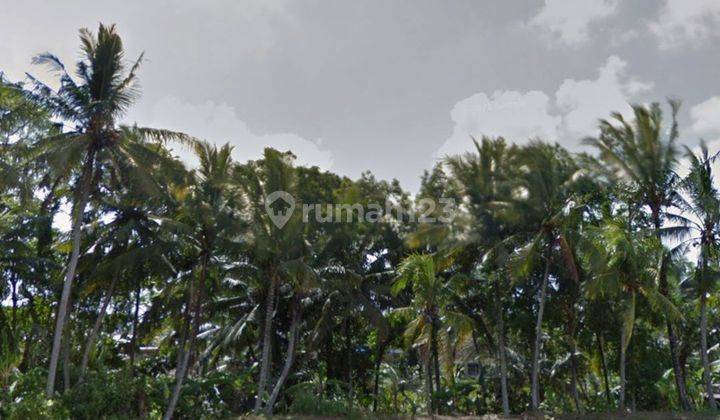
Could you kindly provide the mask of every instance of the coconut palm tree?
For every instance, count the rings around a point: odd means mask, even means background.
[[[666,318],[674,322],[681,319],[681,315],[670,301],[659,291],[656,280],[664,258],[662,246],[654,235],[644,235],[633,232],[626,218],[617,217],[603,222],[600,226],[588,228],[586,237],[581,246],[583,258],[583,262],[591,275],[586,285],[587,296],[592,299],[609,298],[616,300],[622,314],[622,324],[620,328],[620,385],[619,406],[620,410],[625,410],[626,382],[626,351],[632,337],[636,316],[636,301],[639,296],[646,299],[654,311],[666,314]]]
[[[265,407],[265,413],[271,416],[276,401],[295,361],[296,349],[300,342],[301,328],[303,312],[303,302],[310,292],[318,286],[319,282],[317,272],[302,258],[298,259],[286,262],[281,267],[281,274],[284,278],[284,282],[290,285],[292,290],[291,303],[291,311],[292,313],[288,335],[288,343],[283,368],[271,392]]]
[[[408,286],[412,286],[412,300],[409,306],[395,309],[395,313],[410,320],[403,335],[407,343],[418,348],[424,365],[426,399],[428,414],[431,415],[439,409],[433,403],[433,369],[437,392],[440,383],[438,363],[442,365],[446,377],[451,379],[454,365],[453,342],[462,346],[468,345],[472,340],[473,323],[469,317],[451,308],[452,294],[445,280],[437,274],[449,265],[450,259],[446,256],[423,254],[412,254],[403,260],[398,269],[398,276],[392,287],[392,294],[397,295]],[[437,362],[434,370],[433,362]]]
[[[100,283],[97,288],[104,291],[94,325],[88,334],[82,356],[78,382],[82,381],[109,305],[122,282],[125,272],[153,261],[167,261],[165,256],[172,247],[161,235],[163,233],[159,221],[153,218],[152,210],[160,210],[163,200],[161,194],[159,200],[128,192],[120,196],[101,201],[98,205],[103,211],[114,215],[113,219],[98,228],[97,237],[93,242],[94,253],[98,255],[98,260],[87,280]],[[173,268],[164,263],[154,266],[155,273],[167,277],[167,271],[173,272]],[[145,279],[143,276],[130,276],[133,282],[131,289],[139,287]],[[104,284],[109,279],[109,285]]]
[[[503,277],[501,273],[506,263],[508,252],[504,239],[513,234],[513,219],[517,217],[510,202],[512,195],[512,185],[510,181],[508,162],[514,149],[508,148],[503,138],[494,139],[483,137],[480,143],[474,139],[475,152],[447,158],[446,165],[450,168],[453,178],[460,187],[462,194],[469,198],[470,226],[472,243],[478,245],[484,251],[482,255],[478,255],[478,262],[490,269],[495,270],[493,275],[495,296],[497,332],[497,356],[500,369],[501,398],[504,415],[510,414],[507,380],[507,357],[502,296],[505,286],[502,282]]]
[[[258,276],[265,280],[264,297],[264,318],[262,324],[261,356],[260,371],[254,411],[258,415],[263,407],[271,366],[273,322],[277,292],[283,279],[281,271],[283,263],[308,255],[308,244],[303,237],[303,229],[300,211],[294,211],[294,203],[287,202],[289,196],[285,195],[276,201],[271,194],[278,192],[288,193],[290,197],[297,197],[297,173],[293,165],[294,156],[290,153],[285,153],[266,148],[262,159],[235,168],[234,182],[239,186],[242,193],[250,224],[248,254],[251,260],[259,272]],[[271,217],[272,212],[287,214],[286,222],[275,224]]]
[[[71,234],[72,251],[67,265],[57,317],[49,368],[46,392],[49,399],[53,396],[60,349],[72,284],[80,255],[83,218],[90,197],[104,178],[111,178],[112,183],[140,182],[151,188],[153,183],[147,169],[137,165],[140,157],[157,154],[148,141],[167,140],[193,141],[185,134],[147,128],[118,126],[118,121],[137,97],[136,73],[142,61],[142,54],[128,69],[124,61],[123,45],[114,25],[107,26],[100,24],[97,35],[84,28],[80,32],[82,58],[76,65],[76,78],[70,75],[61,61],[54,55],[47,53],[36,56],[33,63],[47,65],[59,75],[59,88],[55,90],[31,76],[32,90],[28,96],[47,109],[68,128],[60,133],[40,141],[36,146],[36,155],[46,158],[56,178],[73,178],[73,205]]]
[[[184,324],[180,333],[178,365],[176,369],[176,382],[164,418],[168,420],[172,417],[177,404],[185,377],[196,359],[198,333],[202,324],[202,309],[205,303],[211,267],[222,263],[220,250],[231,248],[243,231],[244,224],[241,220],[238,212],[240,200],[232,180],[234,168],[231,155],[232,147],[227,144],[221,147],[198,142],[194,150],[200,162],[199,168],[191,173],[191,183],[185,188],[177,191],[177,196],[181,204],[178,213],[173,221],[189,243],[195,265],[190,279],[184,311],[185,315]]]
[[[598,149],[602,160],[615,169],[620,177],[633,185],[635,192],[634,201],[641,206],[648,207],[655,235],[661,240],[663,232],[662,227],[667,215],[667,209],[677,203],[678,197],[676,189],[679,179],[675,172],[678,152],[676,144],[679,134],[676,117],[680,104],[672,99],[669,103],[671,110],[671,121],[668,128],[663,122],[663,115],[660,105],[655,103],[649,106],[636,105],[632,106],[633,120],[629,121],[620,113],[613,113],[610,120],[601,120],[599,137],[585,139],[586,143]],[[666,320],[670,353],[679,400],[683,410],[691,410],[692,406],[687,393],[685,379],[678,352],[678,338],[671,320]],[[659,290],[665,297],[669,296],[666,261],[659,273]]]
[[[717,267],[720,262],[720,197],[714,185],[714,177],[712,166],[718,154],[710,156],[707,146],[703,140],[700,145],[700,152],[696,154],[686,146],[686,157],[689,161],[690,171],[680,184],[687,197],[680,197],[679,206],[684,215],[672,215],[674,220],[682,222],[680,226],[665,227],[662,232],[685,238],[673,249],[674,253],[684,253],[690,245],[699,245],[700,249],[696,266],[691,276],[684,283],[692,288],[698,296],[700,305],[700,351],[703,368],[703,380],[708,398],[708,403],[711,409],[717,409],[712,383],[711,368],[708,356],[707,333],[708,326],[707,311],[707,298],[715,289],[720,272]]]
[[[557,252],[570,275],[577,279],[577,269],[567,231],[573,231],[579,216],[579,203],[576,195],[577,189],[583,179],[582,173],[567,151],[560,147],[533,141],[518,152],[515,163],[519,169],[513,204],[517,213],[523,215],[524,219],[519,232],[514,239],[519,244],[519,250],[513,257],[512,267],[518,278],[530,277],[537,263],[541,261],[544,266],[537,301],[536,321],[531,372],[531,409],[538,410],[540,402],[539,383],[539,366],[542,344],[543,331],[542,326],[553,255]]]

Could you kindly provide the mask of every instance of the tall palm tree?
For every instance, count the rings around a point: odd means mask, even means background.
[[[284,263],[308,254],[308,245],[304,238],[300,211],[293,211],[284,225],[275,225],[268,213],[269,208],[273,211],[290,211],[289,203],[279,200],[275,202],[267,202],[269,195],[278,191],[285,192],[296,198],[297,194],[297,173],[293,165],[294,156],[290,153],[283,153],[267,147],[262,159],[237,167],[235,173],[235,182],[241,189],[250,222],[249,243],[249,255],[265,281],[264,319],[262,325],[261,355],[260,372],[254,410],[257,415],[262,410],[271,368],[273,323],[276,297],[283,278],[281,270]],[[272,204],[281,208],[271,208]]]
[[[686,157],[689,161],[690,171],[681,182],[682,190],[687,194],[687,200],[681,196],[679,206],[684,215],[673,215],[674,220],[682,222],[681,226],[665,227],[664,232],[680,236],[689,236],[677,245],[674,252],[684,253],[691,244],[699,244],[700,250],[696,267],[691,276],[686,281],[698,295],[700,306],[700,351],[703,368],[703,380],[708,398],[708,403],[711,409],[717,409],[712,383],[711,368],[708,356],[707,333],[708,326],[707,311],[707,298],[715,289],[720,272],[717,267],[720,262],[720,197],[714,185],[714,177],[712,166],[718,154],[710,156],[704,140],[700,145],[700,153],[696,154],[686,146]]]
[[[460,186],[462,194],[469,198],[473,244],[477,244],[485,252],[478,256],[478,262],[494,270],[494,284],[497,331],[497,356],[500,369],[501,398],[504,415],[510,414],[507,380],[507,357],[504,321],[504,309],[502,301],[502,291],[505,287],[502,281],[501,271],[505,265],[508,253],[504,239],[513,234],[513,219],[517,217],[510,203],[512,192],[512,185],[510,181],[508,163],[515,149],[508,148],[503,138],[494,139],[483,137],[480,142],[474,139],[475,153],[449,157],[446,161],[454,179]]]
[[[656,281],[658,272],[662,267],[663,253],[662,247],[656,237],[636,233],[631,230],[626,219],[617,218],[607,220],[597,227],[590,227],[581,247],[584,263],[592,275],[587,284],[587,292],[590,299],[611,298],[618,300],[622,315],[622,322],[620,334],[620,385],[619,406],[620,410],[625,410],[626,382],[626,351],[632,337],[636,316],[636,301],[638,296],[647,300],[651,308],[658,312],[666,314],[667,320],[676,321],[682,317],[671,302],[659,291]]]
[[[172,158],[170,151],[158,145],[156,149],[157,154],[163,156],[162,167],[156,167],[153,176],[159,186],[149,193],[140,185],[133,183],[123,185],[121,190],[111,192],[96,200],[95,211],[101,214],[112,215],[112,218],[95,224],[87,238],[92,243],[85,257],[89,260],[85,272],[89,274],[86,278],[92,284],[88,287],[104,291],[93,327],[87,335],[80,365],[78,383],[82,381],[108,308],[124,279],[131,282],[130,288],[137,290],[145,280],[144,276],[134,275],[123,278],[123,274],[133,268],[146,264],[150,261],[164,261],[165,255],[173,246],[160,235],[163,231],[154,214],[166,211],[170,200],[166,189],[173,184],[172,179],[176,177],[185,177],[187,173],[180,162]],[[165,264],[155,265],[154,274],[164,275],[168,268]],[[151,162],[135,162],[142,167],[151,167]],[[145,158],[155,159],[157,155],[150,155]],[[78,271],[84,271],[82,265]]]
[[[303,301],[318,284],[318,276],[316,270],[307,263],[304,258],[300,258],[284,263],[281,267],[281,274],[285,279],[285,283],[290,284],[292,289],[291,304],[292,315],[288,335],[288,344],[283,368],[271,392],[265,407],[266,414],[271,415],[278,397],[283,386],[289,375],[291,369],[295,360],[296,348],[299,344],[300,340],[303,311]]]
[[[202,322],[202,309],[205,303],[210,272],[213,265],[219,264],[219,250],[225,249],[237,240],[242,231],[244,224],[240,219],[238,210],[239,198],[232,180],[233,172],[232,147],[227,144],[221,147],[197,142],[195,150],[200,162],[199,168],[192,172],[192,180],[188,187],[177,192],[178,197],[182,203],[175,221],[190,245],[195,263],[187,294],[187,300],[185,304],[185,318],[181,333],[178,362],[175,385],[164,416],[166,420],[171,419],[178,402],[183,382],[196,357],[196,349],[198,336]]]
[[[433,369],[435,375],[436,391],[440,382],[440,371],[432,366],[434,360],[442,365],[446,377],[451,378],[454,362],[452,348],[454,342],[462,346],[471,343],[473,324],[469,317],[451,308],[452,296],[445,280],[437,274],[447,266],[449,261],[447,256],[424,254],[412,254],[403,260],[398,269],[398,276],[392,287],[392,294],[397,295],[407,287],[412,286],[412,301],[410,306],[395,309],[396,313],[409,319],[404,335],[406,342],[418,348],[424,365],[426,399],[428,415],[439,409],[433,403]]]
[[[531,275],[537,262],[542,261],[544,267],[541,281],[538,290],[536,321],[531,373],[531,409],[538,410],[540,402],[539,383],[539,369],[543,332],[542,327],[553,254],[558,252],[568,272],[577,279],[577,271],[572,249],[567,232],[574,230],[575,222],[579,214],[575,192],[583,177],[577,176],[582,173],[569,154],[560,147],[534,141],[518,153],[516,162],[520,171],[517,181],[516,192],[517,196],[513,203],[517,212],[525,216],[525,224],[517,238],[522,240],[520,249],[513,258],[515,262],[513,266],[517,277],[526,277]]]
[[[620,113],[613,113],[610,120],[601,120],[599,137],[585,139],[586,143],[598,149],[600,153],[600,158],[616,170],[621,177],[633,184],[636,190],[635,201],[641,206],[645,206],[649,209],[652,225],[658,240],[662,239],[662,227],[668,208],[677,202],[678,195],[676,190],[678,179],[675,170],[677,163],[677,151],[676,144],[679,134],[676,117],[680,104],[672,99],[669,103],[671,110],[671,122],[668,128],[663,123],[663,115],[660,105],[656,103],[649,106],[636,105],[632,106],[634,120],[629,121]],[[692,406],[687,391],[683,370],[679,359],[677,334],[671,321],[666,320],[671,359],[680,403],[683,410],[691,410]],[[665,297],[669,297],[669,286],[667,278],[666,260],[658,274],[660,291]]]
[[[118,126],[118,120],[132,104],[139,92],[136,82],[136,72],[142,60],[142,55],[127,69],[124,59],[123,45],[114,25],[107,26],[100,24],[97,35],[86,29],[80,29],[82,59],[76,64],[76,79],[70,75],[61,61],[54,55],[46,53],[34,57],[34,64],[46,64],[59,75],[59,88],[55,90],[29,75],[33,87],[30,97],[44,106],[68,128],[61,133],[45,139],[37,144],[37,154],[46,157],[57,177],[64,178],[73,177],[72,249],[65,273],[61,298],[59,305],[48,374],[46,393],[49,398],[53,396],[61,343],[71,289],[80,255],[83,216],[90,197],[103,177],[110,177],[121,182],[142,182],[148,185],[153,184],[146,168],[139,167],[135,162],[148,160],[136,158],[157,153],[148,145],[149,140],[177,140],[188,142],[193,140],[184,134],[147,128]]]

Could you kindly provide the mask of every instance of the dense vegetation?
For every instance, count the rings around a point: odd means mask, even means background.
[[[713,182],[713,156],[704,146],[695,151],[678,147],[677,104],[635,106],[630,117],[615,114],[599,123],[598,137],[585,140],[598,154],[571,154],[563,147],[535,140],[520,146],[496,137],[474,140],[474,152],[446,158],[423,176],[420,192],[412,197],[395,182],[380,181],[368,173],[355,180],[311,167],[293,166],[293,154],[268,148],[258,161],[234,162],[231,146],[214,146],[183,133],[118,124],[137,94],[136,75],[142,60],[126,65],[116,28],[101,26],[97,34],[81,30],[82,58],[71,73],[53,54],[34,58],[59,74],[52,88],[31,77],[23,84],[2,80],[0,87],[0,292],[0,418],[217,417],[249,413],[354,414],[463,414],[632,410],[715,410],[711,384],[719,381],[720,303],[715,289],[720,260],[720,197]],[[373,218],[323,224],[322,210],[305,221],[297,208],[282,229],[273,224],[265,208],[267,195],[286,190],[300,203],[392,204],[437,218],[444,206],[431,209],[423,199],[454,199],[453,218],[433,221],[385,207]],[[200,164],[191,170],[171,153],[181,146],[195,151]],[[70,230],[53,222],[63,213],[70,213]]]

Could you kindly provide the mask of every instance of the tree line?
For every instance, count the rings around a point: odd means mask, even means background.
[[[100,25],[98,31],[80,30],[81,57],[72,71],[49,52],[35,57],[32,63],[47,66],[57,78],[51,86],[30,75],[22,83],[0,78],[0,390],[0,418],[192,418],[255,414],[377,415],[598,412],[616,410],[716,410],[720,305],[716,288],[720,259],[720,198],[714,182],[714,154],[703,142],[697,149],[679,147],[678,102],[632,106],[631,116],[614,113],[598,122],[597,136],[583,140],[594,152],[573,154],[561,146],[535,139],[521,144],[498,138],[467,139],[473,151],[444,158],[424,174],[419,192],[412,196],[395,181],[377,180],[369,171],[355,180],[313,167],[295,166],[293,153],[267,148],[259,159],[243,162],[233,159],[231,145],[214,145],[185,133],[119,123],[139,94],[137,75],[144,56],[128,63],[116,27]],[[442,205],[430,210],[431,221],[383,208],[376,219],[324,223],[322,218],[304,218],[296,209],[281,228],[273,222],[267,208],[267,196],[284,190],[301,203],[317,203],[314,212],[333,211],[330,205],[387,203],[428,213],[421,200],[454,200],[453,218],[441,218]],[[193,151],[199,163],[190,168],[174,154],[179,147]],[[56,223],[63,214],[70,216],[68,230]]]

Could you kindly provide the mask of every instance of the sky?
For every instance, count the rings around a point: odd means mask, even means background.
[[[471,149],[471,136],[500,135],[517,144],[538,137],[580,152],[582,138],[596,134],[597,121],[613,111],[628,112],[630,103],[647,103],[673,97],[683,101],[680,117],[682,142],[693,147],[701,137],[720,147],[720,0],[531,0],[505,1],[348,0],[134,1],[4,1],[0,18],[0,68],[10,80],[22,80],[26,71],[48,81],[53,79],[41,68],[31,65],[32,56],[49,50],[70,65],[79,57],[77,31],[81,26],[96,30],[99,22],[117,24],[130,61],[144,51],[146,59],[139,72],[143,96],[124,118],[129,123],[175,129],[219,144],[232,143],[237,160],[257,158],[265,146],[295,152],[299,164],[313,165],[355,178],[368,169],[381,179],[398,179],[406,190],[417,191],[423,170],[429,169],[446,155]]]

